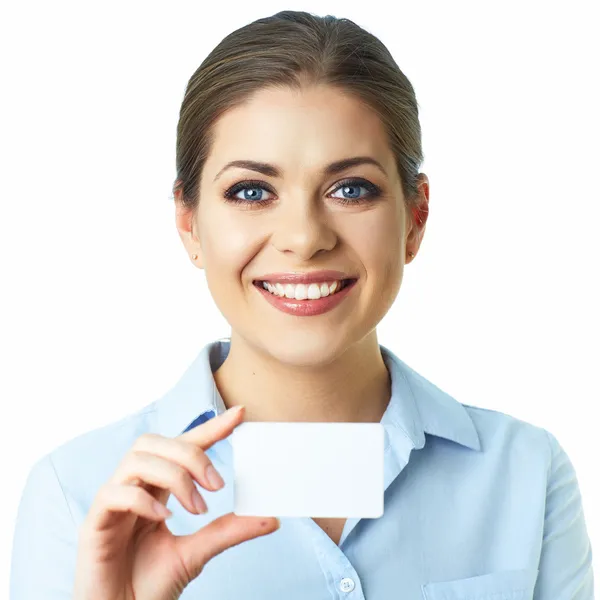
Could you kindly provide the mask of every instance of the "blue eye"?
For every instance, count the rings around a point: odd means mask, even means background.
[[[231,187],[224,193],[224,197],[230,202],[236,204],[255,204],[262,205],[267,204],[270,200],[264,200],[258,191],[259,190],[264,190],[271,191],[269,187],[261,181],[248,180],[240,182]],[[243,191],[252,190],[249,198],[245,193],[243,198],[239,198],[234,195],[243,190]]]
[[[380,196],[380,191],[378,187],[368,181],[360,179],[351,179],[342,182],[335,188],[334,192],[341,190],[346,194],[348,189],[352,190],[356,190],[356,193],[351,193],[349,197],[336,197],[337,200],[343,204],[357,204],[374,198]],[[366,189],[368,193],[366,196],[360,197],[360,189]]]
[[[227,201],[234,204],[256,205],[260,206],[268,204],[272,200],[263,198],[258,190],[265,190],[271,193],[276,193],[264,182],[256,180],[245,180],[236,184],[224,192],[224,196]],[[332,193],[332,194],[342,189],[345,194],[350,194],[350,197],[334,197],[336,201],[342,204],[359,204],[373,199],[381,195],[381,191],[379,187],[366,180],[353,178],[345,180],[339,183]],[[242,191],[253,190],[248,196],[245,192],[243,198],[236,197],[236,193]],[[360,197],[360,188],[368,191],[366,196]]]

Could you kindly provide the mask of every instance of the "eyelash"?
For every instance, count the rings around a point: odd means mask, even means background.
[[[235,197],[236,194],[243,189],[252,188],[264,189],[271,193],[274,193],[271,187],[259,180],[245,180],[237,183],[223,193],[227,202],[234,204],[241,204],[263,206],[273,201],[269,199],[265,200],[247,200]],[[356,205],[373,200],[381,195],[381,191],[379,187],[369,181],[359,178],[351,178],[341,181],[331,193],[333,194],[343,187],[350,186],[356,186],[363,187],[368,191],[368,195],[362,198],[355,199],[341,198],[334,199],[344,205]]]

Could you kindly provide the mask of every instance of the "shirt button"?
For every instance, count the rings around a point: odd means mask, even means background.
[[[345,578],[340,581],[340,586],[341,591],[346,592],[350,592],[354,589],[355,585],[354,581],[350,578]]]

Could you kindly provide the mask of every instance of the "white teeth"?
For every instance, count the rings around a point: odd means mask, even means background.
[[[321,297],[320,289],[319,285],[315,283],[311,283],[308,287],[307,294],[308,298],[311,299],[317,299]],[[326,284],[325,287],[327,287]]]
[[[341,288],[341,281],[328,282],[305,284],[282,284],[278,282],[274,284],[267,282],[262,282],[263,288],[275,295],[292,299],[301,300],[312,300],[321,298],[336,293]]]
[[[307,298],[307,286],[304,284],[298,284],[297,286],[296,284],[295,295],[295,299],[299,300],[303,300]]]

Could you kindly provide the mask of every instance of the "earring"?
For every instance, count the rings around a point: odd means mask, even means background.
[[[198,256],[197,254],[193,254],[192,257],[195,261],[198,257]]]
[[[414,258],[415,254],[412,252],[410,252],[408,253],[411,258]]]

